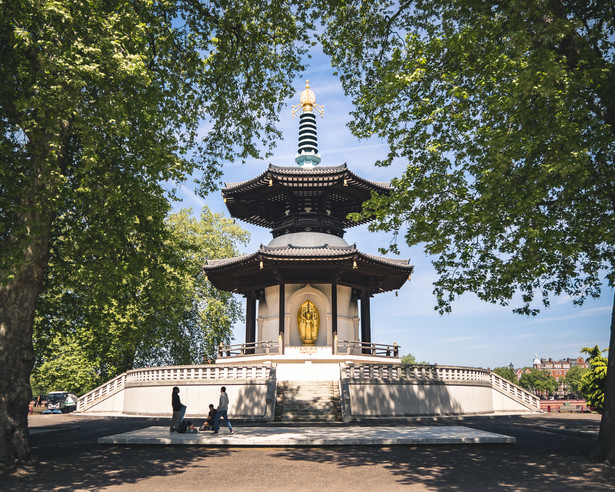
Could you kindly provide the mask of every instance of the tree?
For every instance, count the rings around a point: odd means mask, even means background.
[[[293,0],[200,2],[195,0],[119,1],[92,2],[84,0],[16,0],[0,4],[0,195],[0,386],[0,463],[6,464],[31,458],[27,427],[27,409],[30,392],[29,377],[34,361],[32,338],[36,302],[46,276],[55,275],[48,265],[51,241],[64,234],[74,250],[84,250],[81,262],[97,261],[99,277],[111,271],[121,283],[122,268],[114,269],[115,262],[140,239],[152,239],[162,230],[168,209],[166,183],[178,183],[192,174],[198,178],[201,194],[212,188],[220,174],[220,161],[258,156],[261,143],[269,150],[278,133],[274,126],[284,98],[292,93],[291,81],[301,68],[309,24],[300,5],[295,7]],[[77,231],[79,240],[69,238]]]
[[[606,350],[600,350],[597,345],[593,348],[585,347],[580,351],[589,355],[588,360],[590,367],[581,380],[581,391],[584,395],[590,407],[600,413],[604,413],[605,392],[606,388],[608,359],[600,355]]]
[[[571,367],[566,373],[564,380],[569,392],[578,395],[582,393],[581,389],[583,376],[588,372],[588,368],[576,365]]]
[[[493,372],[502,377],[514,383],[515,384],[519,384],[516,375],[515,371],[508,366],[503,366],[501,367],[497,367],[493,369]]]
[[[107,271],[104,276],[98,277],[98,262],[83,263],[79,269],[73,268],[83,251],[71,251],[67,236],[52,240],[50,268],[55,274],[48,277],[38,300],[34,331],[35,365],[31,379],[34,394],[43,394],[54,389],[69,390],[79,395],[132,368],[145,366],[199,364],[208,359],[215,359],[219,342],[230,342],[232,325],[241,318],[241,304],[229,293],[216,291],[199,272],[205,260],[238,255],[236,243],[247,243],[248,234],[230,220],[204,207],[198,219],[191,216],[191,210],[183,210],[166,219],[167,228],[156,236],[165,238],[163,246],[154,241],[152,252],[150,241],[135,243],[135,248],[122,254],[114,270],[121,270],[122,280],[117,279],[114,271]]]
[[[546,308],[554,295],[567,294],[579,305],[588,297],[598,297],[605,281],[613,288],[615,281],[615,17],[611,1],[552,0],[499,2],[425,0],[369,3],[351,0],[342,4],[322,1],[326,24],[321,38],[326,52],[331,55],[345,91],[356,104],[351,129],[357,137],[379,136],[390,146],[387,157],[376,164],[385,166],[400,158],[409,162],[404,174],[392,181],[393,193],[370,200],[364,211],[377,217],[370,229],[401,233],[407,245],[421,245],[432,256],[439,278],[434,284],[438,311],[449,312],[453,301],[465,292],[474,292],[484,301],[508,305],[513,298],[520,300],[515,312],[534,315],[539,311],[538,300]],[[615,461],[615,377],[609,377],[598,447],[598,456]],[[615,350],[615,315],[611,327],[610,349]],[[615,373],[611,357],[609,373]]]
[[[528,372],[524,372],[519,380],[519,386],[534,392],[538,395],[550,395],[557,389],[558,385],[557,381],[547,369],[538,369],[532,368]]]
[[[409,365],[418,364],[429,364],[429,363],[425,361],[417,362],[416,357],[410,353],[409,354],[402,356],[401,359],[402,364],[411,364]]]
[[[593,346],[595,347],[583,347],[580,352],[585,354],[588,356],[585,360],[586,362],[590,362],[593,358],[600,357],[603,351],[603,350],[600,349],[598,345]]]
[[[32,396],[45,395],[51,391],[61,390],[80,395],[96,387],[100,381],[100,376],[80,345],[76,337],[71,338],[58,336],[53,339],[47,351],[51,355],[37,362],[31,376]]]
[[[246,245],[250,235],[232,220],[210,211],[209,207],[203,207],[199,218],[192,217],[190,209],[171,215],[168,224],[174,236],[184,244],[184,253],[182,257],[184,282],[189,285],[187,303],[190,307],[184,314],[183,319],[177,326],[176,347],[165,357],[161,354],[150,354],[150,360],[144,358],[144,351],[136,365],[167,364],[197,364],[216,359],[220,342],[230,343],[232,326],[242,318],[241,305],[231,293],[217,290],[204,276],[199,274],[206,260],[233,257],[239,254],[237,243]]]

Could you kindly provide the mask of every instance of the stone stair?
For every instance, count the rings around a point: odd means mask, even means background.
[[[295,422],[299,421],[306,422],[338,421],[342,420],[339,386],[338,381],[283,381],[277,383],[277,393],[274,420],[280,422]]]

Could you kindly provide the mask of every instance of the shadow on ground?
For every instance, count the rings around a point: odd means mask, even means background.
[[[96,446],[92,452],[82,454],[75,460],[56,459],[52,457],[21,469],[0,483],[0,491],[20,491],[27,490],[31,492],[46,491],[98,490],[114,486],[135,484],[145,479],[168,477],[184,473],[187,467],[200,467],[205,474],[215,475],[215,470],[209,470],[208,461],[215,457],[227,457],[233,454],[235,450],[176,447],[168,447],[163,450],[157,447],[114,447]]]
[[[405,486],[421,484],[431,490],[463,491],[468,490],[494,491],[509,490],[547,491],[570,490],[615,490],[615,474],[612,467],[594,462],[589,458],[597,439],[586,435],[561,434],[543,427],[547,425],[556,428],[563,425],[550,419],[526,419],[515,417],[494,419],[478,418],[461,419],[463,425],[517,437],[517,444],[472,446],[462,445],[450,446],[390,447],[386,448],[364,447],[360,449],[335,448],[319,449],[315,448],[278,450],[275,456],[287,460],[326,463],[338,468],[366,467],[384,467],[396,478],[396,482]],[[570,419],[566,421],[567,428],[582,428],[587,425],[587,421]]]
[[[107,446],[95,444],[98,437],[159,424],[152,420],[84,420],[78,423],[80,429],[53,434],[33,436],[34,452],[40,461],[0,480],[0,491],[58,491],[114,489],[160,491],[177,490],[260,490],[264,491],[291,490],[395,490],[403,488],[438,491],[600,491],[615,490],[612,469],[592,462],[589,457],[596,441],[593,436],[568,434],[545,429],[544,424],[562,424],[541,418],[468,418],[450,423],[517,437],[517,443],[512,445],[352,447],[312,448],[217,448],[174,446]],[[587,422],[570,420],[569,426],[585,426]],[[440,425],[427,418],[424,425]],[[417,422],[397,425],[422,425]],[[239,432],[242,426],[232,422]]]

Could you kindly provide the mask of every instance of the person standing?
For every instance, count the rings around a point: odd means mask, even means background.
[[[226,393],[226,388],[222,386],[221,390],[218,408],[217,409],[215,418],[213,435],[218,433],[220,425],[220,420],[223,416],[231,435],[233,435],[234,431],[229,420],[227,414],[229,401],[228,396]]]
[[[181,415],[183,406],[180,399],[179,393],[180,391],[178,387],[173,387],[172,394],[172,404],[173,414],[170,429],[170,433],[178,430],[181,419]]]

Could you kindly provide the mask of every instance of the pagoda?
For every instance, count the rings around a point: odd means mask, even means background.
[[[390,193],[390,184],[368,181],[352,173],[346,165],[323,168],[318,150],[315,111],[322,113],[323,107],[317,104],[307,83],[299,104],[292,109],[300,114],[299,147],[294,167],[269,166],[261,175],[247,181],[226,184],[222,194],[232,217],[270,229],[273,239],[251,254],[207,262],[202,271],[216,288],[244,295],[246,299],[245,343],[220,346],[215,364],[141,368],[125,372],[78,399],[78,412],[126,415],[169,416],[168,393],[172,386],[180,387],[190,418],[199,418],[207,402],[216,402],[222,384],[228,388],[232,418],[271,421],[350,421],[363,418],[484,414],[536,411],[541,407],[539,399],[494,373],[480,368],[419,364],[402,364],[397,345],[372,343],[370,301],[373,296],[401,288],[414,270],[408,261],[365,254],[343,239],[347,229],[368,221],[357,222],[347,219],[350,213],[362,211],[362,204],[374,194]]]
[[[240,294],[246,297],[246,311],[245,344],[220,347],[218,363],[258,360],[293,361],[308,359],[318,361],[354,360],[399,362],[399,351],[396,345],[379,345],[372,342],[371,331],[370,300],[374,295],[398,289],[409,279],[413,269],[408,260],[393,259],[365,254],[343,239],[346,229],[368,222],[370,218],[354,221],[348,218],[350,213],[362,211],[362,205],[373,193],[385,194],[390,192],[390,184],[365,180],[350,171],[346,165],[327,167],[322,165],[317,143],[316,110],[322,115],[324,108],[317,103],[307,81],[299,103],[293,107],[293,115],[300,110],[299,143],[294,167],[282,167],[271,165],[260,175],[247,181],[226,184],[222,191],[225,204],[233,217],[258,226],[269,228],[273,236],[271,241],[252,254],[220,260],[209,260],[202,271],[216,288]]]

